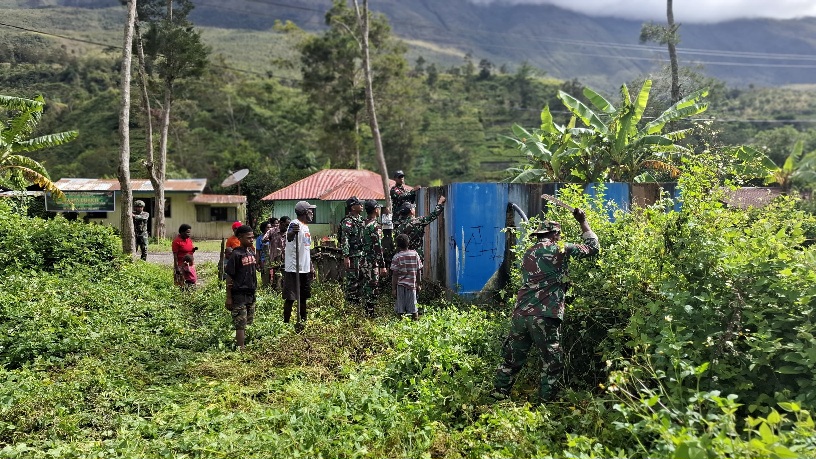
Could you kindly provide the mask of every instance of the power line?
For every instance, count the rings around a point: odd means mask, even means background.
[[[678,48],[678,54],[695,54],[707,56],[743,59],[788,60],[816,61],[816,56],[812,55],[792,54],[776,54],[691,48]],[[641,52],[654,52],[665,53],[665,49],[655,46],[602,42],[551,37],[535,37],[536,42],[546,44],[556,43],[577,46],[597,47],[611,49]],[[773,64],[718,61],[686,60],[685,63],[695,65],[707,65],[748,67],[814,69],[816,65],[798,64]],[[610,59],[625,59],[631,61],[652,61],[656,57],[642,57],[626,55],[612,55],[592,53],[584,53],[572,50],[569,54]],[[119,47],[86,40],[29,29],[23,27],[0,23],[8,27],[42,34],[68,40],[112,48]],[[247,0],[256,3],[318,13],[323,13],[319,9],[267,0]],[[260,13],[202,3],[206,7],[272,18],[276,17]],[[540,47],[532,48],[528,47],[493,45],[482,45],[483,48],[494,49],[526,49],[542,51]],[[434,27],[409,21],[389,21],[398,24],[420,26],[430,28]],[[503,35],[513,37],[521,37],[517,34],[504,32],[497,32],[490,35]],[[231,68],[233,70],[253,74],[262,75],[259,73],[247,70]],[[664,63],[666,58],[656,58]],[[454,31],[458,29],[446,29],[446,31]],[[523,37],[529,41],[530,37]]]
[[[760,53],[752,51],[736,51],[677,47],[678,54],[695,54],[716,57],[724,57],[754,59],[785,60],[795,60],[816,61],[816,55],[801,54]],[[537,42],[550,43],[557,43],[571,45],[586,46],[642,52],[658,52],[665,53],[666,49],[658,46],[615,42],[602,42],[590,40],[580,40],[565,38],[541,36],[535,38]],[[389,23],[438,30],[449,32],[473,32],[472,29],[443,28],[413,21],[393,20],[389,18]],[[323,10],[267,0],[246,0],[251,2],[318,13],[326,13]],[[500,36],[506,36],[516,38],[522,38],[529,42],[530,37],[508,32],[494,32],[489,32],[491,37]],[[540,48],[492,45],[493,48],[516,49],[529,49],[540,50]],[[647,58],[632,58],[639,60]],[[248,12],[241,11],[250,14],[257,14]],[[226,10],[230,8],[220,8]]]
[[[322,13],[326,12],[319,9],[301,6],[281,3],[273,1],[265,0],[247,0],[250,1],[266,4],[273,6],[279,6],[288,8],[301,10]]]
[[[61,35],[37,30],[32,29],[20,26],[13,25],[0,22],[0,26],[4,26],[10,28],[39,34],[52,37],[78,42],[100,46],[107,48],[118,49],[122,49],[122,47],[118,45],[111,45],[103,43],[96,42],[89,40]]]
[[[0,22],[0,26],[67,40],[98,46],[110,49],[122,49],[121,46],[107,44],[79,38],[67,36]],[[802,123],[806,124],[816,123],[816,119],[799,119],[789,120],[767,119],[729,119],[707,118],[698,118],[691,121],[706,121],[736,123],[774,123],[785,124]],[[211,67],[275,79],[279,81],[286,81],[292,83],[301,83],[303,79],[280,77],[260,72],[211,63]],[[816,68],[816,65],[810,65],[780,64],[768,65],[752,63],[730,63],[689,61],[689,62],[716,65],[762,66],[773,67]],[[572,52],[575,54],[593,57],[620,58],[620,56],[613,56],[600,54],[580,53]],[[539,109],[515,107],[509,110],[520,111],[539,112]],[[282,6],[290,6],[272,2],[261,0],[251,0],[261,3],[267,3]],[[568,114],[572,112],[551,110],[551,113]],[[483,106],[481,108],[498,108],[507,109],[506,107],[496,106]],[[302,7],[297,8],[312,11],[318,10]],[[495,48],[511,48],[496,45]],[[651,58],[630,58],[642,60]]]
[[[103,47],[108,49],[119,50],[123,49],[121,45],[114,45],[78,38],[61,35],[34,29],[0,22],[0,26],[2,26],[27,32],[34,33],[46,36]],[[216,64],[211,62],[209,65],[213,67],[242,73],[274,78],[280,81],[286,81],[292,83],[299,83],[303,80],[291,78],[270,76],[269,74],[250,70],[241,69],[225,65]]]

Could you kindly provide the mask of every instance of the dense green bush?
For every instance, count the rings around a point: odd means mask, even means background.
[[[65,220],[61,216],[47,220],[22,216],[14,212],[4,203],[0,202],[0,273],[10,273],[31,270],[57,271],[71,266],[94,267],[105,270],[112,269],[121,262],[121,241],[116,235],[112,227]]]

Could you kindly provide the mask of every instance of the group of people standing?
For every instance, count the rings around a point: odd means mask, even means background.
[[[408,190],[404,184],[405,174],[400,170],[394,174],[395,185],[389,190],[394,211],[393,215],[387,207],[381,216],[381,205],[374,199],[363,201],[352,195],[346,202],[347,215],[341,220],[338,231],[338,243],[342,251],[345,273],[344,288],[346,303],[362,305],[367,315],[372,316],[380,291],[390,283],[392,293],[396,300],[395,312],[418,318],[416,295],[420,288],[421,272],[424,255],[422,247],[426,227],[442,213],[445,197],[440,197],[434,210],[425,217],[416,217],[416,193],[419,188]]]
[[[375,200],[362,201],[353,195],[346,201],[347,214],[340,223],[338,238],[346,271],[344,284],[345,298],[348,303],[362,305],[366,313],[371,317],[381,289],[390,283],[397,313],[418,319],[417,302],[424,256],[423,241],[426,227],[442,213],[446,197],[440,197],[434,210],[425,217],[416,217],[416,189],[407,190],[404,185],[404,172],[396,171],[390,195],[395,210],[393,218],[388,208],[381,214],[381,205]],[[507,399],[532,347],[538,348],[542,364],[538,396],[544,401],[552,399],[556,393],[555,384],[562,372],[561,323],[564,317],[570,260],[594,256],[601,250],[598,238],[590,227],[583,210],[576,208],[572,213],[582,231],[582,244],[562,243],[560,222],[546,221],[530,235],[536,240],[522,258],[522,284],[517,294],[509,334],[502,347],[502,361],[496,370],[492,398]],[[234,236],[228,240],[225,270],[227,288],[225,306],[231,313],[236,334],[236,346],[243,350],[245,329],[254,321],[257,271],[261,271],[263,286],[277,285],[278,272],[283,271],[281,289],[284,302],[284,322],[289,323],[297,302],[296,330],[302,330],[307,318],[306,306],[314,276],[310,252],[312,240],[308,224],[313,220],[315,206],[303,200],[295,205],[296,221],[283,216],[280,220],[262,224],[257,238],[251,227],[237,222],[233,225]],[[193,246],[190,225],[182,224],[172,245],[176,283],[183,286],[195,281],[193,254],[197,248]],[[136,201],[132,215],[137,226],[137,243],[142,252],[142,260],[146,257],[146,240],[139,240],[140,228],[146,228],[147,217],[143,202]]]
[[[233,226],[234,234],[226,245],[224,274],[226,279],[225,307],[231,314],[236,334],[236,345],[239,350],[244,348],[246,327],[254,322],[256,305],[257,277],[260,270],[263,285],[268,286],[276,282],[277,272],[283,267],[281,290],[284,303],[284,322],[289,323],[297,302],[296,330],[303,330],[307,316],[306,302],[311,295],[311,285],[314,275],[310,251],[312,240],[308,224],[313,220],[315,206],[305,201],[300,201],[295,206],[296,220],[292,221],[287,217],[281,218],[274,226],[263,224],[257,238],[252,227],[236,222]]]

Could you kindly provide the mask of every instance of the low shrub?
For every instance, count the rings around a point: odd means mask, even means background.
[[[124,259],[121,253],[121,242],[112,227],[67,220],[58,215],[55,219],[44,220],[39,218],[31,218],[14,213],[7,205],[0,203],[0,274],[34,270],[56,271],[75,266],[110,269],[121,264]]]

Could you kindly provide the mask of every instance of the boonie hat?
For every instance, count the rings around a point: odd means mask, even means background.
[[[545,221],[540,224],[539,228],[531,232],[531,234],[544,234],[552,232],[561,232],[561,226],[559,222],[555,221]]]
[[[242,222],[239,221],[235,221],[231,226],[232,230],[234,231],[241,226],[242,226]]]
[[[145,207],[145,205],[144,201],[140,200],[135,200],[133,204],[134,207]]]
[[[355,196],[352,196],[346,200],[346,206],[349,207],[356,205],[360,205],[364,204]]]
[[[317,207],[314,205],[312,205],[306,201],[299,201],[295,206],[295,212],[299,214],[305,214],[307,210],[311,209],[315,209]]]
[[[402,205],[402,206],[399,213],[402,215],[406,215],[411,213],[411,210],[415,209],[415,205],[413,203],[407,202]]]
[[[364,206],[367,213],[371,213],[374,209],[383,207],[380,203],[373,199],[368,199],[367,201],[366,199]]]
[[[403,171],[404,170],[397,170],[394,174],[394,178],[402,177],[406,176],[405,175]]]

